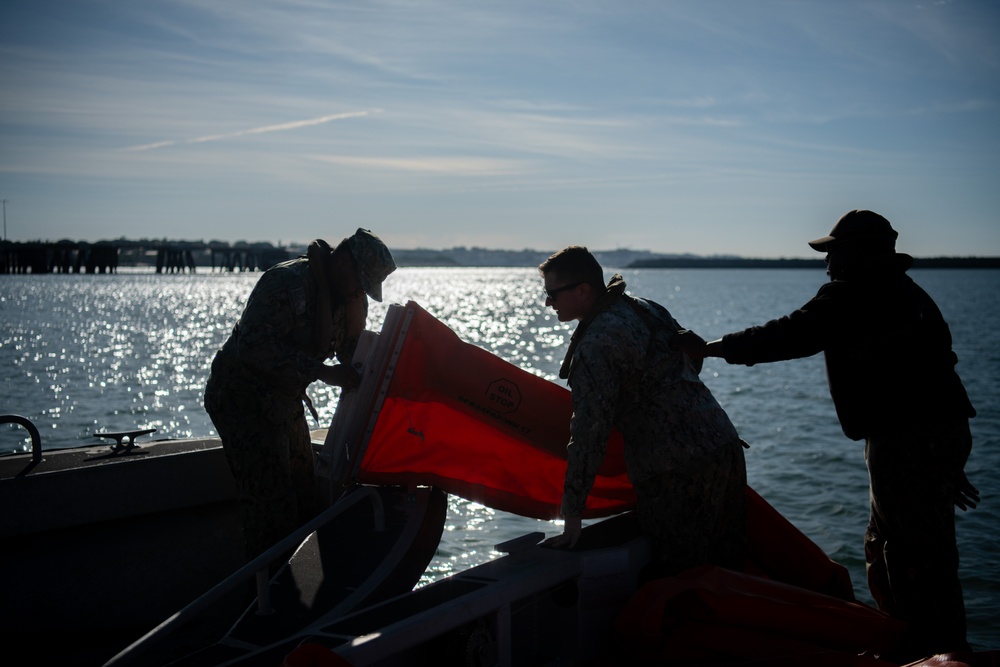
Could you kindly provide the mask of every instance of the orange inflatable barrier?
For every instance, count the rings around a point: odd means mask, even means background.
[[[761,497],[752,488],[748,487],[748,561],[746,567],[747,572],[843,600],[854,601],[855,597],[849,573],[845,567],[829,558],[824,551]]]
[[[572,408],[569,389],[516,367],[483,349],[460,340],[453,331],[412,301],[405,306],[392,305],[380,338],[381,351],[368,365],[374,369],[365,382],[382,388],[362,412],[372,414],[366,437],[358,436],[356,481],[373,484],[426,484],[503,511],[545,520],[559,517]],[[749,508],[751,566],[765,575],[838,597],[854,599],[847,570],[827,558],[823,552],[751,489]],[[618,514],[634,507],[635,494],[625,472],[623,441],[615,431],[587,504],[587,518]]]
[[[357,480],[369,484],[428,484],[497,509],[539,519],[558,519],[565,472],[571,402],[568,389],[521,369],[483,349],[460,340],[454,332],[415,303],[408,302],[397,355],[387,366],[387,385],[376,408],[377,420],[364,446]],[[625,472],[623,442],[618,432],[609,440],[608,453],[586,504],[585,519],[620,513],[634,507],[635,495]]]
[[[701,566],[671,577],[652,581],[643,586],[622,610],[616,621],[616,633],[631,653],[641,660],[686,661],[719,661],[738,660],[767,665],[892,665],[861,653],[876,655],[892,648],[904,630],[904,624],[879,611],[860,603],[839,599],[773,580],[711,566]]]
[[[360,461],[353,473],[356,481],[369,484],[430,485],[499,510],[541,519],[557,519],[561,502],[572,408],[569,389],[523,370],[474,345],[461,341],[454,332],[412,301],[405,306],[392,305],[378,343],[381,351],[370,354],[366,379],[373,397],[361,409],[369,424],[351,456]],[[849,574],[749,487],[749,571],[839,598],[854,600]],[[625,472],[623,442],[619,432],[612,433],[606,457],[588,499],[586,518],[622,513],[634,507],[635,494]]]

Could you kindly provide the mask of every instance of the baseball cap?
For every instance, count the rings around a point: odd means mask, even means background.
[[[809,242],[810,246],[817,251],[826,252],[831,250],[873,253],[885,252],[890,253],[895,252],[895,241],[898,235],[886,218],[869,210],[852,210],[843,215],[834,226],[829,235]]]
[[[358,228],[354,235],[348,238],[348,246],[356,266],[360,285],[369,296],[378,302],[382,302],[382,281],[397,268],[388,248],[377,235],[366,229]]]

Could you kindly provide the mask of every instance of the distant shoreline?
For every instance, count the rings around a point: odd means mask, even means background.
[[[679,268],[710,269],[728,268],[807,269],[825,268],[825,260],[820,256],[813,258],[748,258],[726,255],[717,256],[677,255],[666,255],[645,251],[618,249],[592,252],[604,268],[645,269],[675,269]],[[399,267],[436,267],[440,268],[457,267],[536,267],[550,255],[549,251],[525,250],[491,250],[479,248],[454,248],[445,250],[407,249],[391,250]],[[914,259],[914,268],[1000,268],[1000,257],[928,257]]]
[[[636,260],[625,268],[811,268],[825,268],[825,261],[821,259],[766,259],[744,258],[657,258]],[[935,257],[933,258],[914,258],[913,268],[1000,268],[1000,257]]]
[[[96,273],[113,272],[119,267],[155,266],[157,273],[194,271],[196,267],[224,271],[262,271],[279,262],[304,254],[307,249],[300,244],[240,243],[230,244],[221,241],[117,240],[92,243],[66,240],[53,243],[44,241],[0,243],[0,273]],[[731,255],[662,254],[646,250],[619,248],[592,251],[603,267],[614,269],[822,269],[825,265],[823,257],[803,258],[748,258]],[[535,268],[549,257],[553,252],[534,249],[504,250],[459,246],[445,249],[391,249],[397,265],[403,267]],[[1000,257],[914,257],[914,269],[933,268],[1000,269]]]

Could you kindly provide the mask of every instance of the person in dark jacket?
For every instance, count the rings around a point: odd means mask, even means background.
[[[959,558],[955,534],[955,507],[974,508],[980,499],[963,472],[972,444],[968,420],[976,414],[957,372],[950,330],[933,299],[905,273],[913,265],[911,256],[894,252],[897,233],[886,218],[869,210],[853,210],[841,217],[828,236],[809,242],[816,251],[825,252],[830,279],[809,302],[790,314],[707,343],[694,341],[688,351],[696,356],[723,357],[728,363],[750,365],[805,357],[824,352],[830,392],[845,436],[853,440],[864,440],[870,485],[870,517],[864,541],[869,588],[880,609],[907,622],[909,630],[902,646],[916,656],[968,649],[963,595],[958,575]]]

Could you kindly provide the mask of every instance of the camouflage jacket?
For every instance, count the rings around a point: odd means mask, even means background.
[[[242,314],[229,338],[213,360],[208,391],[217,393],[231,408],[259,412],[279,422],[301,413],[305,390],[317,377],[324,360],[335,355],[343,362],[349,363],[358,342],[347,338],[347,317],[343,304],[333,306],[333,335],[328,349],[322,350],[316,340],[317,320],[316,307],[318,288],[308,269],[308,261],[303,257],[278,264],[264,273],[253,290]]]
[[[670,347],[671,339],[681,328],[667,310],[658,304],[624,295],[624,282],[616,275],[608,287],[614,298],[602,309],[601,304],[579,325],[567,359],[568,378],[572,394],[573,411],[562,512],[564,516],[579,516],[606,452],[607,441],[613,427],[624,435],[627,472],[633,483],[656,476],[688,461],[710,457],[716,449],[731,445],[740,438],[730,420],[707,387],[701,382],[695,365],[688,356]]]

